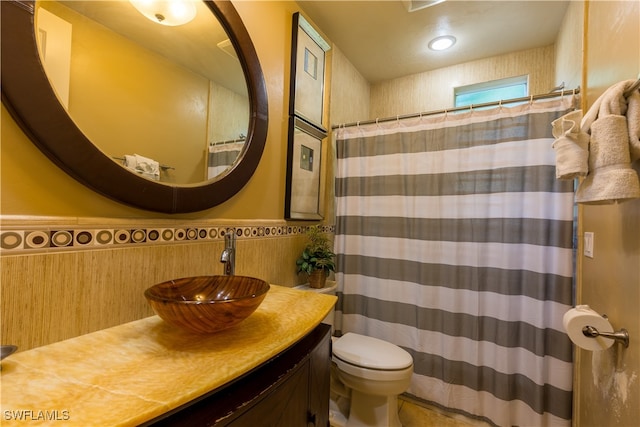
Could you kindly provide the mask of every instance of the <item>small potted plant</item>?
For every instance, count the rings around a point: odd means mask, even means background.
[[[325,233],[323,233],[319,225],[309,227],[306,233],[309,240],[301,255],[296,262],[298,273],[305,272],[308,276],[310,287],[315,288],[324,288],[326,279],[331,270],[335,272],[335,264],[334,260],[335,254],[332,250],[329,239]]]

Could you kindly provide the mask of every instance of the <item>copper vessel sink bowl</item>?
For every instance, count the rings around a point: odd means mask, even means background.
[[[173,326],[196,333],[204,334],[217,332],[234,326],[252,314],[263,301],[270,287],[264,280],[245,276],[217,276],[199,276],[176,279],[154,285],[146,290],[144,294],[155,313],[165,321]]]

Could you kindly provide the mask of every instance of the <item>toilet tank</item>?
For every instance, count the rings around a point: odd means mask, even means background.
[[[337,283],[338,282],[334,281],[327,280],[325,288],[311,288],[308,283],[294,287],[294,289],[319,293],[332,295],[336,295]],[[332,308],[328,315],[324,318],[322,322],[331,326],[331,336],[334,332],[334,320],[335,310],[336,309]]]

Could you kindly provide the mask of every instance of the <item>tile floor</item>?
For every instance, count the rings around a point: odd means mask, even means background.
[[[477,427],[488,426],[488,424],[474,420],[468,419],[460,415],[454,414],[446,414],[436,409],[431,409],[418,404],[410,399],[400,395],[398,401],[399,413],[399,417],[403,427]]]
[[[491,427],[483,422],[467,418],[461,415],[448,413],[443,412],[436,408],[430,407],[418,402],[407,396],[401,395],[398,400],[398,412],[400,421],[403,427]],[[343,415],[345,413],[344,400],[334,398],[330,403],[330,419],[332,427],[344,427],[346,420]]]

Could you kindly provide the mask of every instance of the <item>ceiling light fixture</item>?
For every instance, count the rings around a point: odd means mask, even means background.
[[[429,49],[436,51],[440,51],[448,49],[453,46],[456,42],[456,38],[452,36],[448,35],[446,36],[440,36],[435,38],[430,41],[428,45]]]
[[[193,0],[129,0],[136,9],[146,17],[152,21],[167,26],[176,26],[185,24],[193,20],[196,14],[196,9]]]

